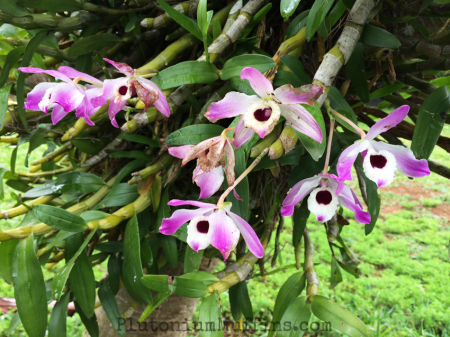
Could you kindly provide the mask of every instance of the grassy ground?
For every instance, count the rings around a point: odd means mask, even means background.
[[[323,226],[311,216],[307,223],[316,249],[315,260],[320,283],[319,292],[346,307],[360,317],[372,329],[374,336],[379,329],[379,336],[450,336],[450,293],[447,289],[450,270],[448,245],[450,238],[450,186],[447,180],[433,173],[429,177],[412,181],[399,173],[393,185],[380,189],[382,208],[380,218],[372,234],[368,236],[364,236],[364,227],[354,221],[350,221],[350,225],[345,227],[343,236],[348,246],[361,260],[360,268],[364,274],[359,280],[343,272],[344,280],[333,290],[329,289],[330,266],[331,256]],[[263,283],[260,276],[253,278],[248,285],[255,316],[262,321],[270,320],[273,306],[279,288],[296,269],[289,268],[267,277],[267,282]],[[294,264],[292,242],[292,223],[286,218],[286,227],[281,236],[282,249],[275,269]],[[68,322],[68,336],[83,336],[83,330],[79,317],[75,315]],[[450,155],[437,147],[431,158],[439,163],[450,166]],[[9,167],[11,149],[1,145],[0,150],[1,167]],[[5,335],[13,314],[9,313],[0,316],[0,336]],[[13,297],[13,288],[0,279],[0,297]],[[0,209],[7,209],[15,203],[9,195],[12,190],[5,186],[5,200],[0,205]],[[9,220],[0,220],[0,229],[15,228],[19,222],[16,218]],[[223,293],[222,300],[224,315],[230,317],[228,297]],[[26,149],[26,145],[19,152],[18,161],[19,171],[23,165]],[[320,336],[341,336],[340,332],[322,333]],[[95,270],[98,281],[103,271],[101,265]],[[450,136],[450,127],[446,125],[443,135]],[[349,219],[353,218],[352,213],[347,211],[343,214]],[[15,336],[24,336],[23,331],[18,328]],[[351,187],[357,190],[357,183],[352,183]],[[31,159],[39,157],[37,150]],[[51,271],[45,271],[46,276],[51,276]]]

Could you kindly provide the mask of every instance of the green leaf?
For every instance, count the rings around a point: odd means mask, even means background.
[[[122,277],[125,287],[132,298],[138,301],[144,300],[147,303],[151,303],[152,299],[151,292],[142,284],[141,279],[143,275],[142,265],[140,251],[140,242],[137,217],[136,214],[128,221],[125,232],[124,247],[124,259],[122,267]]]
[[[91,232],[68,262],[67,262],[65,266],[58,270],[53,279],[52,286],[52,299],[59,301],[63,292],[66,282],[72,270],[74,265],[77,258],[84,250],[96,231],[92,230]]]
[[[368,24],[366,24],[363,31],[361,36],[360,41],[365,44],[377,47],[380,47],[396,49],[400,47],[401,45],[400,41],[393,34],[389,32],[384,29]]]
[[[25,84],[26,73],[19,72],[16,84],[16,89],[17,105],[19,112],[19,116],[22,123],[28,131],[28,126],[26,118],[26,113],[24,108]],[[26,46],[22,59],[21,63],[21,67],[28,67],[33,56],[36,50],[49,31],[41,30],[32,38],[30,40]]]
[[[108,194],[95,208],[106,208],[110,207],[123,206],[133,202],[140,196],[137,189],[137,185],[129,185],[126,183],[120,183],[120,184],[113,186],[111,190]]]
[[[198,298],[203,296],[208,293],[208,285],[200,280],[196,279],[192,279],[185,277],[173,277],[166,275],[146,275],[142,277],[142,283],[147,287],[152,290],[162,293],[172,293],[181,296],[191,298]]]
[[[371,180],[367,178],[364,172],[362,163],[361,154],[356,158],[355,164],[359,169],[364,179],[366,186],[366,190],[368,205],[368,211],[371,217],[371,223],[365,225],[365,234],[368,235],[371,233],[377,221],[380,210],[381,204],[381,200],[378,195],[376,183]]]
[[[197,10],[197,18],[198,26],[202,34],[202,39],[207,35],[208,27],[209,26],[207,20],[207,0],[199,0]]]
[[[166,3],[164,0],[158,0],[159,5],[160,5],[167,14],[176,22],[181,26],[191,33],[193,35],[199,40],[202,41],[203,39],[202,33],[199,27],[195,21],[184,15],[179,12]]]
[[[220,20],[217,16],[213,21],[213,40],[216,40],[220,35],[222,31],[221,22],[220,24]]]
[[[4,122],[6,113],[8,109],[8,100],[9,94],[13,84],[12,83],[2,88],[0,88],[0,130],[2,130],[4,126]]]
[[[82,132],[76,137],[78,138],[70,139],[70,141],[79,151],[84,152],[90,155],[96,155],[107,145],[106,143],[108,142],[106,138],[102,139],[95,139],[91,137],[87,134]],[[81,139],[83,138],[90,138],[88,139]]]
[[[108,284],[104,281],[100,286],[98,292],[98,296],[100,300],[102,306],[110,321],[113,328],[117,331],[120,336],[125,337],[125,326],[122,324],[120,324],[120,320],[124,321],[123,320],[120,313],[116,299]]]
[[[163,70],[156,75],[152,80],[155,83],[163,90],[176,87],[187,84],[194,84],[198,83],[202,84],[206,84],[214,82],[219,79],[218,70],[214,65],[208,62],[200,61],[185,61]]]
[[[307,331],[311,315],[311,304],[307,301],[307,297],[303,296],[294,300],[287,309],[284,314],[279,325],[278,330],[277,336],[282,337],[301,337]]]
[[[142,314],[139,319],[139,323],[145,320],[153,311],[171,295],[170,293],[158,293],[154,298],[153,302],[148,305],[144,310]]]
[[[279,290],[275,303],[272,320],[271,327],[273,326],[269,332],[268,337],[272,337],[277,330],[277,326],[279,326],[281,320],[287,309],[291,304],[301,293],[305,287],[306,281],[303,272],[297,272],[289,277]]]
[[[221,80],[227,80],[235,76],[240,76],[242,70],[247,67],[252,67],[258,70],[263,73],[264,72],[271,69],[276,65],[272,58],[263,55],[255,54],[247,54],[234,57],[226,61],[222,70]]]
[[[99,337],[99,329],[97,321],[97,318],[95,314],[90,318],[86,317],[81,309],[81,308],[77,302],[76,301],[74,302],[76,311],[80,317],[80,318],[89,334],[90,337]]]
[[[133,151],[117,151],[113,153],[108,157],[113,158],[128,158],[137,159],[141,161],[148,162],[150,162],[152,158],[144,152],[139,150],[135,150]]]
[[[83,312],[87,317],[91,317],[94,315],[95,303],[95,279],[91,264],[88,259],[87,253],[85,249],[83,249],[76,259],[69,277],[71,288],[75,296],[75,298]],[[78,233],[67,238],[65,242],[65,259],[67,264],[75,255],[79,247],[83,245],[83,233]]]
[[[244,29],[241,34],[239,39],[243,39],[247,37],[260,22],[268,13],[272,7],[272,3],[267,3],[264,7],[259,10],[252,18],[250,22]]]
[[[230,86],[234,89],[239,92],[244,93],[247,95],[256,95],[249,82],[247,79],[243,80],[240,79],[240,76],[235,76],[230,79]]]
[[[294,210],[293,219],[293,235],[292,237],[293,241],[292,243],[294,247],[297,247],[303,235],[310,212],[308,208],[307,202],[308,201],[304,200],[299,208],[295,208]]]
[[[229,288],[229,297],[232,315],[235,322],[237,322],[243,315],[246,320],[253,321],[253,313],[251,301],[249,297],[247,285],[246,281],[242,281]]]
[[[20,0],[20,2],[23,7],[36,9],[54,12],[73,12],[78,11],[83,8],[81,4],[74,0],[66,0],[62,1],[58,0]]]
[[[0,75],[0,86],[1,88],[5,84],[8,79],[8,78],[10,71],[13,67],[20,59],[26,47],[27,46],[19,46],[10,51],[7,55],[1,72]]]
[[[281,15],[284,19],[286,21],[288,20],[290,16],[294,13],[298,6],[301,0],[281,0],[280,5],[280,11]]]
[[[422,105],[419,111],[412,139],[411,148],[415,156],[421,159],[428,159],[433,151],[441,133],[445,123],[447,115],[450,109],[450,92],[448,86],[443,86],[433,91],[428,97]]]
[[[341,114],[349,119],[357,125],[358,123],[357,118],[353,110],[346,100],[343,97],[340,91],[335,87],[331,85],[328,95],[332,108]],[[333,117],[343,126],[354,133],[358,134],[358,132],[346,122],[340,118],[336,116]]]
[[[180,278],[186,278],[188,279],[200,281],[204,283],[208,286],[220,281],[219,280],[215,275],[204,271],[194,271],[196,272],[191,272],[177,277]]]
[[[124,29],[127,33],[133,30],[134,29],[136,24],[140,19],[138,16],[133,16],[128,22]]]
[[[16,247],[14,254],[12,266],[12,273],[16,303],[19,315],[26,333],[31,337],[44,337],[46,333],[47,321],[47,306],[46,289],[41,267],[34,249],[34,235],[30,234],[28,238],[21,241]]]
[[[51,227],[62,230],[73,232],[79,232],[88,229],[86,222],[79,216],[71,213],[64,209],[52,206],[46,205],[35,205],[32,210],[34,216],[42,222]]]
[[[199,334],[200,337],[223,337],[224,335],[223,326],[220,307],[218,300],[218,295],[215,293],[202,299],[199,311],[199,322],[202,326],[202,330]]]
[[[149,244],[148,242],[144,237],[141,241],[141,256],[142,264],[144,268],[147,268],[147,271],[150,270],[153,263],[153,254]]]
[[[326,322],[330,322],[333,328],[344,333],[352,337],[369,336],[369,330],[362,321],[348,310],[327,298],[316,294],[312,299],[311,310],[314,315],[321,320]]]
[[[4,190],[3,183],[4,175],[6,172],[10,172],[8,170],[4,168],[0,168],[0,200],[3,200],[4,198]]]
[[[1,1],[0,2],[0,10],[5,13],[14,17],[21,17],[26,16],[31,14],[29,11],[24,8],[20,7],[16,5],[17,0],[3,0]]]
[[[70,299],[70,292],[66,292],[61,298],[55,305],[51,313],[51,314],[48,326],[48,337],[62,337],[67,336],[66,329],[66,325],[68,306]]]
[[[99,177],[93,174],[84,172],[69,172],[61,175],[55,180],[43,184],[30,190],[24,194],[24,198],[35,198],[46,195],[52,194],[75,193],[91,193],[96,192],[105,185],[105,182]]]
[[[21,323],[20,317],[18,313],[19,312],[16,312],[10,322],[10,324],[8,328],[8,331],[7,335],[8,337],[11,336],[14,331]]]
[[[11,240],[0,242],[0,256],[2,257],[0,260],[0,275],[7,283],[11,284],[13,281],[12,273],[12,269],[14,253],[16,247],[20,241],[19,239],[15,239]]]
[[[108,259],[108,263],[107,267],[109,278],[108,277],[108,282],[112,292],[115,294],[117,294],[120,288],[120,275],[121,273],[120,268],[120,264],[115,253],[112,253]]]
[[[125,177],[129,177],[130,174],[145,166],[145,162],[139,160],[135,160],[128,163],[124,166],[123,167],[118,174],[114,182],[114,186],[119,184]]]
[[[207,124],[197,124],[182,128],[170,134],[166,138],[165,143],[170,146],[191,145],[196,145],[203,141],[213,137],[219,136],[224,129],[221,125]]]
[[[68,56],[73,57],[79,56],[81,55],[90,53],[96,50],[100,50],[101,49],[115,44],[121,42],[122,39],[116,35],[108,33],[100,34],[82,38],[75,42],[71,47],[68,52]]]
[[[105,212],[94,210],[88,210],[90,211],[86,211],[80,214],[80,217],[87,223],[97,221],[99,221],[111,215]]]
[[[323,137],[322,143],[319,143],[304,134],[297,131],[297,130],[293,129],[296,134],[303,145],[315,161],[319,160],[322,156],[325,150],[327,141],[326,133],[325,124],[322,113],[317,103],[312,107],[308,105],[304,104],[301,105],[308,111],[309,111],[314,118],[316,120],[322,131]]]
[[[307,41],[310,41],[322,22],[325,20],[326,15],[332,6],[335,0],[316,0],[311,8],[310,12],[309,12],[306,24],[306,35]]]
[[[110,241],[106,242],[103,242],[95,245],[95,250],[96,250],[107,253],[114,253],[123,252],[123,242],[121,241]]]
[[[292,20],[288,27],[286,35],[286,39],[288,39],[292,37],[298,33],[306,24],[310,10],[307,10],[301,13]]]
[[[161,247],[163,248],[164,254],[166,257],[169,263],[172,267],[177,268],[178,264],[177,247],[177,243],[176,238],[172,236],[162,235],[161,236]]]
[[[184,263],[184,272],[187,273],[198,271],[199,268],[203,257],[204,250],[199,251],[198,253],[195,251],[188,245],[186,248]]]
[[[326,28],[330,31],[331,31],[332,27],[339,21],[345,12],[346,10],[346,6],[343,0],[339,0],[333,8],[330,13],[326,19]]]
[[[152,147],[156,147],[160,148],[161,146],[161,144],[156,140],[150,138],[146,136],[133,134],[127,134],[127,133],[123,135],[123,139],[137,143],[145,144]]]
[[[290,55],[284,55],[280,58],[284,65],[286,65],[299,80],[301,81],[302,85],[309,84],[313,83],[312,82],[311,78],[309,76],[305,71],[302,63],[297,57]]]
[[[338,261],[333,257],[332,258],[331,264],[331,268],[330,285],[331,289],[333,289],[343,280],[342,275],[342,273],[340,269]]]
[[[294,73],[284,70],[278,70],[275,77],[273,84],[275,87],[279,87],[284,85],[286,84],[290,84],[296,88],[300,87],[305,84],[308,84],[302,80],[297,77]]]
[[[369,89],[367,80],[365,67],[364,60],[364,45],[360,42],[357,43],[353,52],[349,60],[345,65],[347,73],[352,82],[354,88],[359,97],[363,102],[368,103],[370,99],[369,98]]]

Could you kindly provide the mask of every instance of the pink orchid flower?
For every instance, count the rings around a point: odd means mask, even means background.
[[[313,117],[300,103],[314,106],[315,101],[322,95],[323,89],[321,86],[312,84],[303,86],[297,89],[290,84],[284,85],[274,90],[271,82],[264,77],[259,71],[250,67],[242,69],[241,75],[241,79],[247,79],[258,96],[253,95],[249,96],[243,93],[233,92],[227,93],[223,100],[210,105],[205,115],[211,122],[215,122],[220,119],[239,116],[243,116],[237,124],[234,134],[234,140],[233,144],[237,149],[250,138],[255,132],[262,138],[271,133],[281,115],[285,118],[288,124],[298,131],[321,143],[323,137],[322,132],[317,122]]]
[[[320,174],[316,177],[313,177],[302,180],[293,186],[284,200],[281,212],[281,216],[289,216],[293,214],[295,204],[304,199],[306,195],[310,194],[307,201],[309,210],[316,216],[317,221],[321,222],[325,222],[331,219],[337,210],[339,203],[355,213],[355,218],[358,222],[368,224],[371,219],[369,213],[364,211],[362,205],[352,190],[339,179],[336,175],[330,174]]]
[[[223,207],[219,207],[213,204],[194,201],[171,200],[168,205],[172,206],[191,205],[199,208],[195,210],[180,209],[175,211],[170,218],[163,219],[160,229],[161,234],[172,235],[185,223],[189,221],[187,228],[187,242],[191,248],[197,252],[208,247],[210,244],[221,252],[225,261],[236,246],[241,233],[249,249],[256,257],[260,258],[264,256],[264,249],[252,227],[242,218],[230,211],[231,207],[231,203],[224,203]]]
[[[182,164],[183,166],[193,159],[197,158],[198,163],[193,173],[193,183],[196,183],[200,188],[200,194],[199,199],[209,198],[220,189],[224,180],[224,172],[226,176],[228,185],[231,186],[235,180],[235,174],[234,170],[235,164],[235,157],[232,145],[226,136],[226,132],[220,136],[211,138],[196,145],[187,145],[169,148],[168,151],[172,156],[183,159]],[[238,200],[242,200],[234,189],[234,195]],[[227,157],[226,165],[222,167],[221,162]]]
[[[397,145],[393,145],[382,142],[373,141],[377,136],[400,123],[407,115],[409,111],[409,106],[403,105],[384,118],[379,121],[372,126],[367,134],[360,140],[356,142],[343,151],[339,158],[337,165],[337,173],[342,180],[352,180],[351,169],[359,153],[363,155],[363,169],[367,177],[376,183],[378,187],[386,186],[393,182],[397,169],[402,173],[409,177],[417,178],[426,176],[430,174],[427,159],[417,160],[410,148]]]
[[[62,66],[55,70],[44,70],[39,68],[23,67],[18,69],[25,73],[44,73],[62,81],[63,82],[45,82],[37,84],[31,92],[27,96],[27,100],[24,108],[36,111],[40,110],[47,113],[49,109],[53,108],[51,115],[53,124],[56,124],[70,112],[76,108],[76,117],[83,117],[88,125],[95,125],[89,118],[99,110],[90,104],[90,98],[98,95],[101,91],[102,82],[99,80],[87,74],[78,71],[70,67]],[[78,84],[79,80],[94,84],[93,86],[87,86],[85,91],[82,86]]]
[[[145,105],[145,111],[150,105],[154,104],[155,108],[167,117],[170,117],[170,108],[165,96],[156,84],[144,78],[137,75],[136,70],[124,63],[118,63],[108,59],[104,58],[104,60],[111,64],[120,72],[127,77],[124,77],[111,80],[105,80],[102,94],[92,100],[92,105],[95,107],[106,105],[109,100],[110,102],[108,111],[112,124],[116,127],[118,127],[115,117],[127,104],[128,99],[137,94],[139,98]]]

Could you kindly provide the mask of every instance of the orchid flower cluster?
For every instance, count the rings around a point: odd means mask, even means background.
[[[108,111],[111,122],[114,126],[118,127],[115,117],[128,103],[128,99],[137,94],[138,98],[145,104],[145,109],[152,104],[163,114],[168,117],[170,116],[170,109],[165,96],[156,84],[137,75],[136,70],[124,63],[118,63],[104,58],[104,60],[111,64],[120,72],[126,76],[117,79],[101,81],[87,74],[78,71],[68,66],[61,66],[57,70],[45,70],[38,68],[24,67],[18,68],[23,73],[45,73],[62,82],[47,82],[39,83],[27,96],[26,109],[48,113],[49,109],[52,109],[51,116],[53,124],[57,123],[72,111],[76,109],[76,117],[83,117],[88,125],[95,125],[90,118],[104,105],[109,104]],[[80,80],[89,84],[82,86]]]

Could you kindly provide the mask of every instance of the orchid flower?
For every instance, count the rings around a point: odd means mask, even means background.
[[[92,105],[95,107],[105,105],[110,101],[108,112],[113,125],[119,127],[114,117],[128,104],[128,99],[137,94],[139,99],[144,103],[146,109],[153,104],[155,108],[167,117],[170,117],[170,108],[165,96],[156,84],[144,78],[137,75],[136,70],[124,63],[118,63],[105,58],[103,59],[111,64],[120,72],[126,76],[120,78],[109,80],[105,80],[102,94],[92,100]]]
[[[310,194],[307,201],[309,210],[316,216],[317,221],[321,222],[325,222],[330,220],[336,212],[338,207],[339,203],[355,213],[355,218],[358,222],[367,224],[370,223],[370,213],[363,211],[362,205],[352,190],[346,185],[335,174],[319,174],[318,176],[305,179],[299,182],[293,186],[284,200],[281,212],[281,216],[289,216],[293,214],[295,204],[304,199],[306,195]]]
[[[360,152],[363,158],[363,169],[367,177],[376,183],[378,187],[386,186],[393,182],[397,168],[402,173],[409,177],[419,178],[431,174],[426,159],[417,160],[410,148],[397,145],[393,145],[382,142],[373,141],[377,136],[397,125],[406,117],[409,110],[409,106],[403,105],[384,118],[379,121],[372,126],[366,135],[362,133],[362,139],[356,142],[343,151],[339,158],[337,165],[337,170],[339,177],[343,180],[352,180],[351,168]]]
[[[40,110],[47,113],[49,109],[53,108],[51,115],[53,124],[56,124],[70,112],[76,108],[76,117],[83,117],[88,125],[95,125],[89,118],[99,110],[90,104],[90,98],[98,95],[101,91],[102,82],[99,80],[87,74],[78,71],[70,67],[62,66],[55,70],[44,70],[39,68],[23,67],[19,68],[20,71],[26,73],[44,73],[62,81],[63,82],[45,82],[37,84],[31,92],[27,96],[27,101],[23,108],[36,111]],[[78,82],[83,81],[94,84],[94,86],[86,86],[86,92]]]
[[[235,158],[233,148],[226,134],[229,129],[225,129],[221,136],[210,138],[196,145],[186,145],[167,149],[171,155],[178,158],[183,159],[182,164],[183,166],[193,159],[197,158],[197,166],[193,173],[193,183],[197,183],[200,188],[200,194],[199,199],[208,198],[219,190],[224,180],[224,171],[227,178],[227,182],[230,187],[235,181]],[[222,168],[221,161],[227,158],[224,168]],[[234,195],[238,200],[242,200],[235,191]]]
[[[191,248],[197,252],[208,247],[210,244],[221,252],[225,261],[238,242],[241,233],[249,249],[256,257],[261,258],[264,254],[264,249],[252,227],[242,218],[230,211],[231,207],[231,203],[224,203],[222,208],[212,204],[195,201],[172,200],[167,204],[171,206],[192,205],[200,208],[193,210],[181,209],[175,211],[170,218],[166,218],[162,220],[162,224],[159,230],[162,234],[169,235],[173,234],[185,223],[189,221],[187,228],[187,242]]]
[[[301,88],[295,88],[289,84],[284,85],[274,90],[271,82],[267,79],[257,70],[248,66],[241,71],[241,79],[245,79],[249,80],[251,86],[258,96],[253,95],[249,96],[243,93],[233,92],[227,93],[223,100],[210,105],[205,115],[211,122],[215,122],[220,119],[238,116],[243,116],[238,123],[235,130],[233,144],[237,149],[250,138],[255,132],[262,138],[271,133],[281,116],[285,117],[287,124],[291,126],[298,131],[310,137],[320,143],[323,137],[322,132],[318,124],[312,115],[303,107],[299,103],[311,105],[323,94],[323,87],[314,84],[302,86]]]

